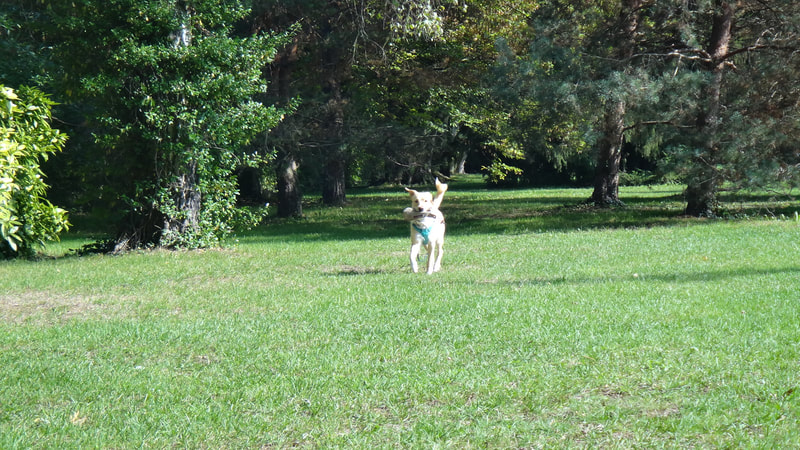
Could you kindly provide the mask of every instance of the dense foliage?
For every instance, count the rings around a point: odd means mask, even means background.
[[[23,88],[17,92],[0,84],[0,256],[29,256],[47,241],[57,239],[60,232],[68,228],[66,211],[50,203],[46,198],[47,186],[44,181],[45,176],[40,167],[41,162],[62,149],[67,137],[49,125],[50,111],[53,104],[45,95],[35,89]]]
[[[261,69],[271,61],[282,38],[265,33],[244,38],[232,36],[233,25],[249,12],[244,6],[201,2],[160,1],[143,4],[132,0],[86,1],[78,4],[55,2],[47,8],[54,19],[53,29],[66,39],[54,46],[54,56],[60,60],[92,54],[80,63],[64,67],[65,72],[80,80],[78,95],[96,108],[87,115],[94,121],[96,144],[120,155],[114,156],[134,178],[131,192],[122,192],[128,197],[128,224],[117,239],[118,248],[153,244],[169,247],[202,247],[215,245],[231,231],[234,224],[248,219],[248,211],[236,208],[236,168],[260,163],[264,155],[244,153],[243,149],[256,135],[275,126],[284,112],[263,103],[267,82],[261,76]]]

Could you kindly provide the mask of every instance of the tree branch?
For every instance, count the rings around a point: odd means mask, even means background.
[[[645,121],[637,122],[631,125],[627,126],[622,129],[623,133],[631,130],[645,126],[658,125],[670,125],[676,128],[694,128],[694,125],[686,125],[675,122],[671,120],[652,120],[650,121]]]

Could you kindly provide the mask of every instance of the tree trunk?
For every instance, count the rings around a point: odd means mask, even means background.
[[[299,190],[297,173],[298,165],[294,155],[288,153],[281,161],[278,168],[277,173],[278,203],[278,217],[301,217],[303,213],[302,210],[302,197]]]
[[[701,155],[695,158],[696,169],[687,183],[687,188],[685,192],[687,204],[684,214],[699,217],[713,217],[717,199],[717,191],[722,180],[716,168],[719,153],[717,133],[720,126],[721,90],[724,75],[725,59],[731,39],[731,34],[734,20],[735,6],[728,2],[720,0],[715,1],[716,12],[713,18],[711,37],[708,52],[711,56],[711,71],[712,75],[710,83],[705,90],[706,107],[699,113],[697,121],[698,135],[705,137],[701,150]]]
[[[275,162],[275,167],[277,182],[277,215],[284,218],[291,217],[302,217],[303,213],[302,206],[302,194],[299,188],[299,180],[297,155],[287,148],[296,148],[296,142],[282,145]],[[299,45],[301,37],[296,35],[290,44],[276,55],[275,59],[270,67],[272,81],[269,85],[272,92],[283,104],[289,104],[291,100],[291,88],[294,77],[294,71],[299,58]],[[261,32],[274,26],[271,17],[265,14],[254,33]]]
[[[708,168],[699,172],[708,174],[708,178],[691,180],[686,189],[685,194],[687,201],[687,205],[684,214],[689,216],[698,217],[716,217],[714,210],[716,203],[716,199],[717,181],[715,176],[709,173],[714,169]],[[697,164],[703,164],[702,162]]]
[[[347,102],[343,95],[342,83],[348,78],[349,64],[349,58],[343,56],[334,43],[335,26],[327,23],[324,28],[328,33],[328,46],[321,61],[322,65],[321,71],[323,91],[328,95],[321,129],[322,139],[326,148],[322,194],[323,204],[330,206],[339,206],[346,203],[346,156],[343,150],[344,138],[345,106]]]
[[[325,169],[325,178],[322,193],[323,203],[329,206],[337,206],[346,203],[346,196],[345,183],[346,179],[345,168],[345,162],[340,158],[332,158],[327,161]]]
[[[269,86],[271,90],[274,90],[280,100],[285,103],[289,102],[291,98],[291,94],[290,89],[293,77],[294,68],[298,61],[299,57],[299,37],[295,36],[290,44],[281,52],[276,57],[272,65],[272,81]]]
[[[169,212],[165,212],[164,222],[162,231],[161,244],[172,245],[180,240],[179,236],[185,236],[198,227],[201,204],[201,194],[198,188],[197,160],[192,159],[187,163],[178,165],[176,172],[176,179],[168,185],[172,195],[171,199],[175,209],[174,216]],[[178,49],[190,46],[192,42],[192,35],[186,24],[191,17],[188,8],[177,6],[177,12],[183,19],[179,28],[170,37],[173,43],[173,48]],[[180,119],[178,119],[174,134],[175,142],[181,142],[186,132]],[[184,97],[181,103],[185,103]],[[166,237],[167,242],[163,242]]]
[[[341,96],[341,90],[338,80],[332,80],[328,83],[331,93],[331,97],[326,106],[327,109],[322,131],[326,135],[322,138],[326,141],[328,150],[325,160],[322,194],[323,203],[328,206],[339,206],[346,203],[346,156],[341,149],[343,141],[342,133],[344,120],[344,102]]]
[[[332,144],[337,146],[329,152],[325,161],[322,192],[322,199],[324,205],[331,206],[340,206],[346,203],[346,163],[344,153],[338,149],[337,143]]]
[[[178,175],[176,180],[169,186],[172,193],[172,201],[177,212],[175,215],[165,214],[162,232],[162,238],[172,236],[181,236],[189,234],[198,226],[201,203],[201,194],[197,188],[197,163],[193,161]]]
[[[600,142],[595,173],[594,189],[590,201],[599,206],[613,206],[622,204],[619,198],[619,178],[624,130],[625,105],[624,101],[616,101],[605,114],[604,123],[604,136]]]
[[[603,131],[604,135],[599,144],[595,174],[594,189],[589,201],[599,206],[609,206],[622,204],[619,198],[619,179],[624,131],[624,122],[626,110],[625,100],[621,98],[609,102],[606,108],[603,123]],[[623,0],[619,18],[620,24],[620,33],[617,44],[616,57],[621,61],[627,61],[634,53],[635,35],[639,22],[639,10],[643,4],[642,0]]]
[[[461,175],[466,174],[465,166],[467,158],[469,153],[468,150],[463,150],[465,151],[460,152],[460,156],[459,156],[457,161],[454,161],[455,164],[451,168],[451,173]]]

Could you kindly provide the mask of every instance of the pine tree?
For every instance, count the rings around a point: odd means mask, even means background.
[[[687,183],[685,215],[714,217],[719,205],[718,192],[727,184],[734,188],[774,185],[779,182],[796,182],[793,168],[800,160],[796,143],[800,133],[800,125],[795,118],[799,109],[796,97],[800,84],[796,75],[800,61],[795,55],[800,46],[800,7],[793,1],[762,2],[716,0],[698,3],[688,10],[675,8],[672,47],[659,56],[670,60],[674,69],[663,95],[671,104],[662,105],[670,110],[670,127],[661,138],[667,150],[666,168],[679,174]]]

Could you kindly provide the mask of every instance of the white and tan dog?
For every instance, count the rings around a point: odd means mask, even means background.
[[[443,252],[443,247],[445,231],[445,223],[444,216],[439,209],[444,195],[448,188],[447,184],[440,183],[437,177],[435,181],[437,192],[435,199],[430,192],[419,192],[412,189],[404,188],[411,196],[412,206],[403,210],[404,219],[410,222],[410,235],[411,239],[410,260],[413,273],[418,273],[418,264],[417,260],[422,246],[426,248],[428,256],[427,267],[427,274],[440,271]]]

